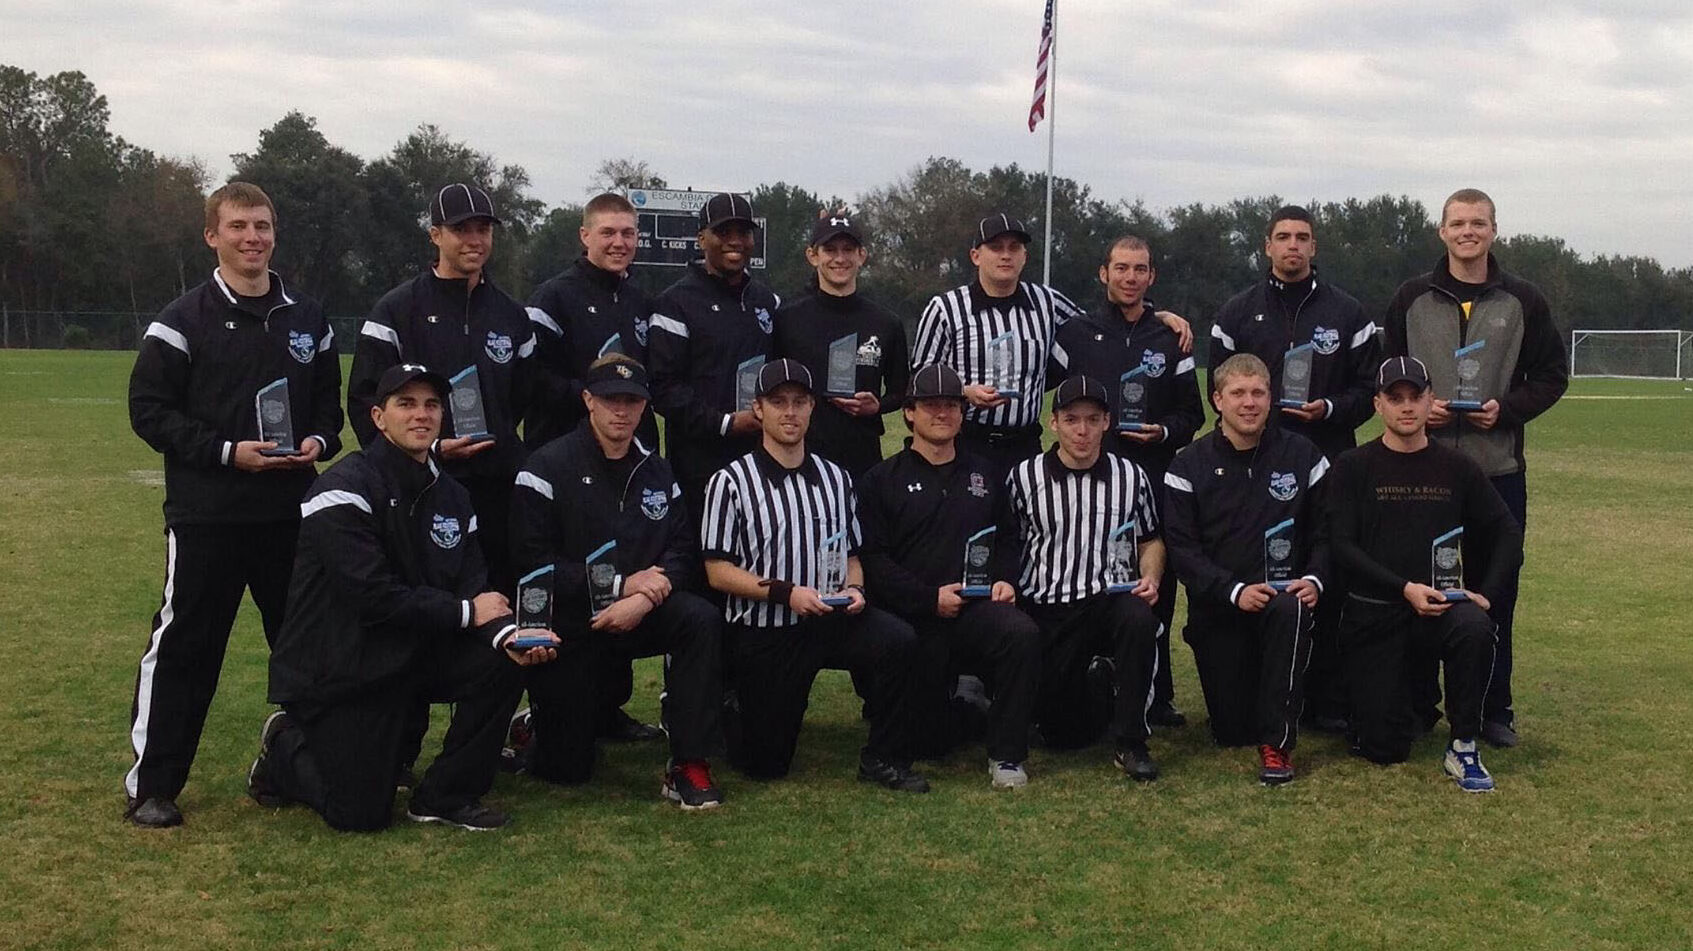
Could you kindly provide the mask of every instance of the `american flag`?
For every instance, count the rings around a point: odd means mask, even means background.
[[[1047,85],[1053,41],[1054,0],[1047,0],[1037,59],[1037,72],[1028,122],[1030,132],[1034,132],[1040,120],[1046,117]]]

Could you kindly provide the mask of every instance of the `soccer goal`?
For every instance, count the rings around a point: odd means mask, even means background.
[[[1570,351],[1570,376],[1575,377],[1605,377],[1643,379],[1686,379],[1693,371],[1693,332],[1681,330],[1594,330],[1576,329],[1571,332]]]

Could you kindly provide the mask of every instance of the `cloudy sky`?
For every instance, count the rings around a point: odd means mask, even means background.
[[[82,69],[109,99],[115,132],[159,152],[200,157],[217,175],[228,173],[228,153],[253,149],[259,131],[293,108],[314,116],[331,141],[373,159],[424,120],[531,173],[537,194],[550,204],[581,200],[591,169],[608,156],[643,158],[674,185],[742,188],[781,180],[848,197],[892,181],[932,154],[957,157],[976,169],[1007,162],[1044,167],[1047,136],[1026,131],[1042,0],[862,0],[836,3],[733,0],[443,4],[373,0],[358,4],[255,0],[235,4],[185,0],[0,0],[0,61],[42,73]],[[1404,193],[1434,208],[1457,186],[1482,186],[1498,200],[1502,233],[1558,234],[1581,253],[1648,254],[1676,268],[1693,265],[1693,11],[1687,0],[1612,0],[1602,3],[1323,0],[1059,0],[1057,172],[1090,184],[1098,197],[1140,199],[1153,208],[1273,193],[1303,201]]]

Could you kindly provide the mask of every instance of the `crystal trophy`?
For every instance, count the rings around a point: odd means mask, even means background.
[[[997,528],[988,527],[970,536],[967,540],[964,552],[963,586],[959,593],[963,598],[982,598],[991,596],[992,584],[990,565]]]
[[[614,540],[606,542],[587,556],[586,565],[590,612],[591,618],[618,600],[617,588],[618,572],[612,560],[617,544]]]
[[[854,333],[834,340],[829,346],[824,396],[852,398],[857,392],[857,361],[858,335]]]
[[[998,396],[1010,399],[1016,399],[1022,396],[1016,381],[1013,362],[1013,353],[1017,346],[1014,331],[1007,331],[991,339],[989,346],[989,359],[992,375],[991,384],[995,387]]]
[[[549,564],[536,569],[520,579],[517,588],[515,623],[519,630],[551,630],[553,616],[554,566]],[[522,652],[533,648],[555,646],[554,640],[546,635],[517,633],[504,644],[505,649]]]
[[[494,438],[488,430],[482,392],[479,383],[479,369],[474,364],[450,378],[453,430],[455,437],[470,439],[477,442]]]
[[[1118,432],[1144,432],[1148,427],[1145,421],[1147,393],[1146,382],[1146,366],[1142,363],[1120,377],[1119,398],[1116,426]]]
[[[1315,354],[1315,343],[1307,343],[1288,350],[1284,356],[1282,378],[1282,396],[1277,402],[1277,407],[1300,408],[1310,401],[1311,380]]]
[[[276,448],[259,451],[262,456],[288,456],[299,454],[293,432],[288,382],[285,376],[259,389],[255,399],[259,441],[276,443]]]
[[[1265,583],[1277,591],[1284,591],[1294,582],[1294,533],[1295,519],[1289,518],[1265,530]]]
[[[601,358],[613,353],[625,353],[622,343],[620,333],[614,333],[603,343],[597,354],[597,358]]]
[[[750,359],[739,364],[736,371],[736,402],[735,407],[737,411],[750,411],[756,397],[759,372],[766,360],[762,356]]]
[[[1447,601],[1459,601],[1469,599],[1463,588],[1462,539],[1464,530],[1461,525],[1435,538],[1431,546],[1431,586],[1442,592]]]
[[[519,580],[516,601],[516,626],[521,629],[551,629],[553,615],[554,565],[547,564],[525,575]]]
[[[1486,340],[1478,340],[1455,350],[1454,354],[1457,376],[1454,398],[1449,401],[1448,408],[1455,412],[1477,412],[1482,410],[1484,403],[1483,393],[1482,366],[1479,353],[1486,345]]]
[[[1131,591],[1137,585],[1137,539],[1135,524],[1131,521],[1121,525],[1111,531],[1108,540],[1106,569],[1107,593],[1121,593]]]
[[[844,593],[847,575],[848,556],[845,539],[846,533],[844,529],[825,538],[819,554],[820,582],[819,588],[823,603],[832,608],[845,607],[851,603],[851,597]]]

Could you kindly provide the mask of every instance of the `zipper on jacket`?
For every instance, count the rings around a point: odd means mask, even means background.
[[[632,485],[633,480],[636,473],[643,464],[650,459],[651,453],[645,455],[632,467],[624,485],[619,501],[619,513],[623,512],[626,505],[628,488]]]

